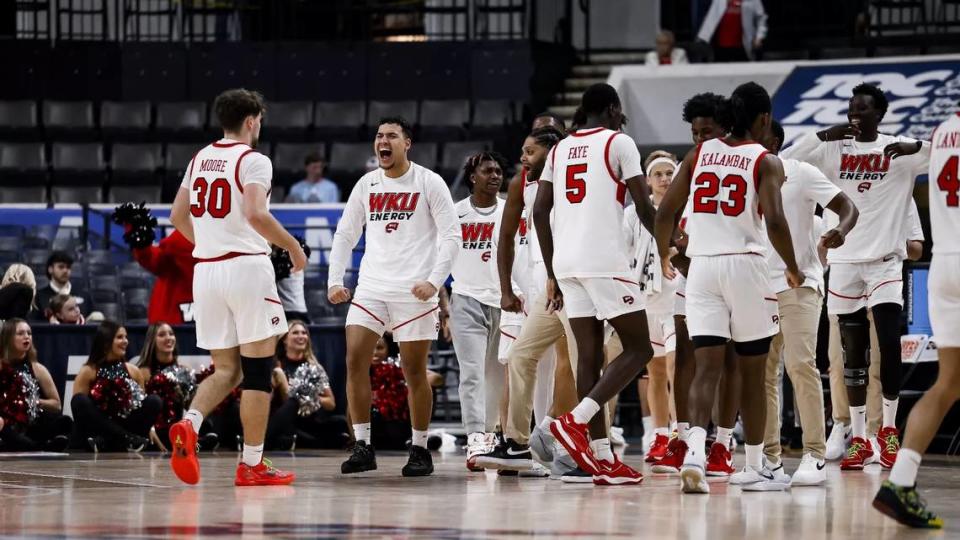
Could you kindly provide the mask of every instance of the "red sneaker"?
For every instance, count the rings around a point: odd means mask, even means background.
[[[728,477],[734,473],[732,456],[729,450],[720,443],[714,442],[711,447],[707,460],[706,475],[714,477]]]
[[[846,454],[841,463],[841,470],[863,470],[865,465],[875,461],[875,454],[871,445],[867,440],[859,437],[854,437],[851,442]]]
[[[196,453],[197,445],[197,436],[190,421],[185,419],[172,425],[169,430],[169,437],[172,447],[171,459],[170,463],[174,473],[183,482],[189,484],[198,484],[200,477],[200,468]]]
[[[900,448],[899,433],[895,427],[885,427],[880,429],[877,435],[877,441],[880,447],[879,458],[882,467],[887,468],[892,468],[896,460]]]
[[[666,454],[669,442],[669,438],[665,435],[656,435],[655,439],[647,453],[645,461],[649,463],[656,463],[662,460]]]
[[[578,465],[586,472],[591,475],[598,475],[600,470],[598,461],[591,450],[588,425],[575,422],[572,413],[567,413],[552,422],[550,428],[552,433]]]
[[[269,460],[263,459],[260,464],[254,467],[247,465],[243,462],[239,463],[236,471],[235,482],[235,486],[261,486],[290,485],[295,479],[295,474],[274,468]]]
[[[641,483],[643,479],[643,474],[626,465],[615,455],[613,463],[603,460],[598,460],[601,469],[599,474],[593,475],[593,481],[594,485],[635,485]]]
[[[678,474],[685,458],[688,448],[686,442],[677,437],[669,441],[666,452],[663,458],[652,466],[652,471],[656,473],[661,473]]]

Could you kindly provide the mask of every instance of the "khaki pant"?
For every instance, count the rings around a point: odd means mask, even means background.
[[[767,411],[765,431],[764,452],[770,461],[779,464],[781,452],[780,435],[780,394],[781,362],[785,365],[794,389],[803,433],[804,452],[809,453],[822,460],[826,451],[823,390],[819,372],[816,366],[817,335],[823,298],[819,292],[806,286],[782,292],[777,295],[780,321],[780,332],[773,338],[766,366],[766,380]]]
[[[576,366],[576,348],[567,318],[563,313],[548,314],[545,309],[546,295],[541,293],[529,305],[529,313],[516,340],[513,344],[508,357],[509,381],[509,400],[507,424],[504,435],[526,445],[530,435],[530,424],[536,384],[538,363],[550,346],[566,347],[569,352],[569,361],[575,374]],[[565,355],[561,353],[556,355],[557,371],[561,371],[560,362],[564,361]],[[562,338],[567,337],[565,345]]]
[[[830,385],[830,393],[834,422],[841,422],[848,426],[850,425],[849,402],[843,376],[843,359],[838,319],[837,315],[829,315],[830,329],[829,357],[830,367],[829,371]],[[872,313],[868,313],[871,346],[870,351],[869,381],[867,392],[867,434],[874,434],[879,430],[882,419],[882,391],[880,377],[880,356],[878,340],[873,322]]]

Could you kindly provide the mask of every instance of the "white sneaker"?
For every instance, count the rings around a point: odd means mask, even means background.
[[[701,493],[708,494],[710,491],[709,485],[706,480],[705,463],[705,457],[693,452],[687,452],[680,470],[681,482],[681,488],[683,493]]]
[[[825,459],[831,461],[838,460],[843,457],[850,442],[852,435],[852,428],[840,422],[836,422],[833,426],[830,434],[826,442],[826,446]]]
[[[481,467],[477,467],[474,461],[477,456],[490,452],[488,434],[481,432],[476,432],[468,435],[466,451],[467,456],[466,458],[467,468],[472,471],[478,471],[483,469]]]
[[[736,485],[740,485],[743,491],[783,491],[789,489],[790,485],[790,477],[784,473],[776,474],[767,467],[757,470],[747,465],[739,472],[731,476],[730,484]]]
[[[534,461],[531,469],[519,471],[519,477],[525,477],[546,478],[551,476],[551,471],[538,462]]]
[[[555,438],[549,430],[542,429],[537,425],[533,430],[530,437],[529,444],[531,450],[535,458],[542,463],[549,464],[554,460],[554,453],[553,449],[556,442]]]
[[[815,458],[811,453],[805,453],[799,466],[793,475],[791,486],[815,486],[824,485],[826,478],[825,461]]]
[[[618,456],[622,458],[628,445],[623,435],[623,427],[613,426],[610,428],[609,437],[612,451]]]
[[[642,451],[645,456],[649,451],[649,450],[655,439],[655,434],[654,430],[650,430],[649,432],[645,432],[641,440]]]
[[[880,463],[881,446],[875,434],[875,435],[869,437],[868,439],[870,443],[873,450],[873,456],[869,458],[864,461],[864,465]]]

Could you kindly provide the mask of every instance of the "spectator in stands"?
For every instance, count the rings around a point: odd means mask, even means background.
[[[714,52],[714,60],[718,62],[739,62],[757,59],[767,33],[767,15],[761,0],[713,0],[696,37],[703,42],[712,43]]]
[[[305,157],[305,168],[306,178],[294,184],[291,188],[285,202],[298,203],[335,203],[341,200],[340,190],[336,183],[329,179],[324,177],[325,163],[319,153],[312,152]]]
[[[71,269],[74,261],[70,255],[62,251],[53,251],[47,261],[47,275],[50,280],[48,286],[37,291],[37,305],[47,307],[52,297],[58,294],[66,294],[75,297],[83,315],[88,316],[93,310],[91,298],[81,285],[71,281]]]
[[[313,353],[309,330],[304,322],[299,320],[291,320],[288,333],[279,340],[276,352],[277,365],[281,368],[288,381],[298,381],[298,370],[303,366],[315,366],[319,374],[319,381],[315,381],[315,394],[311,396],[288,396],[281,406],[285,413],[274,415],[283,418],[285,424],[274,427],[286,437],[296,436],[297,445],[306,448],[343,448],[349,439],[349,428],[345,416],[333,414],[336,407],[336,401],[326,372]]]
[[[35,311],[36,307],[35,302],[37,293],[36,280],[33,272],[27,265],[16,263],[10,266],[5,273],[0,284],[0,321],[15,317],[25,319]]]
[[[152,324],[164,321],[177,325],[193,322],[193,292],[192,288],[194,267],[197,261],[192,255],[194,245],[178,231],[175,231],[160,241],[158,245],[151,245],[131,249],[134,259],[145,269],[157,277],[153,287],[148,308],[148,322]]]
[[[75,422],[75,445],[87,447],[96,452],[106,450],[126,450],[138,452],[149,444],[148,437],[161,412],[163,404],[161,399],[154,395],[145,396],[143,375],[135,365],[126,361],[126,353],[128,342],[126,329],[114,321],[104,321],[99,326],[94,337],[88,359],[79,371],[74,382],[71,406]]]
[[[51,299],[49,304],[46,309],[49,324],[85,324],[85,319],[81,313],[76,298],[70,295],[64,294],[58,294]]]
[[[645,61],[646,65],[668,65],[689,64],[685,49],[675,47],[675,37],[673,32],[669,30],[662,30],[657,36],[655,42],[655,50],[647,53]]]
[[[0,423],[0,437],[4,442],[4,451],[35,451],[42,450],[60,452],[67,448],[73,424],[72,419],[63,415],[61,411],[61,399],[50,373],[37,359],[37,353],[32,341],[32,332],[28,323],[19,317],[5,320],[0,331],[0,363],[3,369],[22,374],[21,379],[25,390],[31,393],[35,392],[39,410],[23,424],[10,420],[6,424]]]

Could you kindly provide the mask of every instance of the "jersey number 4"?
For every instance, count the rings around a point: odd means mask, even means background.
[[[199,177],[194,180],[192,188],[196,195],[196,202],[190,205],[190,210],[192,215],[197,218],[202,217],[205,213],[214,218],[224,218],[231,210],[231,188],[229,182],[226,178],[218,178],[209,184],[205,178]]]
[[[719,209],[725,216],[736,217],[743,213],[746,203],[747,182],[741,175],[727,175],[722,180],[714,173],[706,172],[701,174],[694,180],[693,205],[693,212],[716,214]],[[728,191],[727,199],[721,201],[718,197],[721,187]]]
[[[937,186],[941,191],[946,193],[946,203],[948,207],[956,207],[960,206],[960,175],[958,172],[958,163],[960,159],[955,155],[948,158],[937,178]]]

